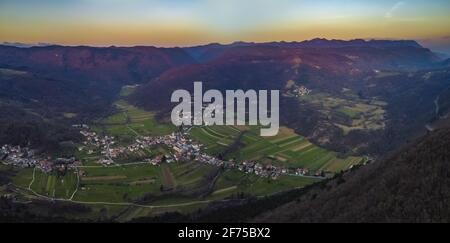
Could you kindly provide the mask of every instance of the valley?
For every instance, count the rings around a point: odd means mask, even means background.
[[[265,203],[275,198],[282,198],[324,183],[377,162],[409,140],[426,133],[425,125],[439,126],[447,121],[450,73],[447,66],[441,66],[432,52],[411,42],[355,41],[341,42],[325,41],[326,47],[316,40],[302,43],[283,43],[212,45],[177,49],[144,47],[116,48],[72,47],[54,46],[23,49],[0,46],[0,145],[6,144],[0,152],[0,188],[1,202],[41,218],[94,222],[126,222],[163,217],[196,215],[225,207],[253,202]],[[169,96],[174,89],[191,89],[194,80],[201,80],[207,89],[249,89],[280,90],[280,131],[276,137],[259,136],[260,126],[200,126],[176,127],[170,123],[168,114],[172,108]]]
[[[40,164],[33,168],[22,168],[14,176],[6,191],[14,190],[14,195],[28,199],[55,201],[86,205],[94,209],[112,206],[117,210],[121,208],[128,213],[119,215],[130,220],[136,217],[146,217],[164,212],[190,212],[211,203],[245,200],[250,197],[261,197],[308,185],[340,171],[362,162],[362,158],[354,157],[339,160],[334,153],[317,147],[285,127],[278,136],[268,139],[259,136],[259,127],[235,127],[231,126],[203,127],[194,127],[187,129],[187,134],[201,145],[209,155],[200,155],[205,158],[192,160],[177,153],[177,149],[182,146],[163,138],[177,132],[176,127],[156,121],[154,114],[134,107],[123,99],[133,92],[129,86],[124,86],[120,95],[120,99],[114,103],[116,112],[89,125],[93,132],[86,130],[82,130],[88,141],[78,144],[74,156],[81,163],[42,171]],[[159,138],[156,143],[133,145],[134,141],[145,140],[150,141],[151,137]],[[18,170],[8,165],[2,165],[2,171]],[[265,166],[272,171],[273,175],[265,175]],[[105,210],[112,216],[116,213]],[[88,125],[77,125],[77,127],[88,127]],[[184,146],[190,144],[183,140]]]

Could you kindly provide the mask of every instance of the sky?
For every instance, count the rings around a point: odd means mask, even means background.
[[[437,50],[450,52],[450,0],[276,0],[64,0],[0,0],[0,42],[49,43],[68,45],[84,45],[103,46],[114,45],[125,46],[142,45],[167,46],[187,46],[217,42],[228,43],[239,41],[266,42],[271,41],[298,41],[315,38],[342,39],[415,39]]]

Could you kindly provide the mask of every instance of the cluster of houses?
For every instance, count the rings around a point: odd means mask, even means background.
[[[116,143],[113,136],[101,136],[94,132],[89,130],[89,127],[82,126],[80,132],[83,135],[85,139],[83,143],[84,146],[78,148],[79,152],[87,149],[87,154],[91,154],[95,152],[92,148],[92,147],[96,148],[100,150],[103,157],[100,162],[105,165],[110,165],[114,163],[113,159],[118,157],[121,154],[125,152],[125,148],[110,148]]]
[[[73,158],[52,158],[48,156],[37,155],[34,150],[27,147],[15,146],[7,145],[3,145],[0,149],[0,161],[2,161],[6,164],[24,168],[30,168],[35,167],[47,173],[57,170],[64,170],[74,168],[81,165],[81,162]]]
[[[156,145],[164,145],[170,148],[170,154],[161,155],[145,160],[150,164],[157,166],[163,163],[171,163],[177,161],[197,161],[197,162],[230,169],[237,169],[245,173],[271,178],[275,179],[283,175],[289,175],[304,176],[310,172],[306,169],[301,168],[293,169],[289,169],[268,164],[262,164],[256,161],[245,161],[241,163],[231,160],[223,160],[211,155],[202,152],[203,145],[197,143],[188,137],[189,129],[184,129],[166,136],[153,137],[141,136],[137,138],[133,143],[126,146],[118,146],[113,136],[100,136],[94,132],[90,131],[88,126],[80,126],[80,132],[84,137],[84,146],[79,148],[80,151],[86,148],[88,154],[92,154],[94,149],[100,150],[102,157],[99,162],[106,166],[114,164],[114,160],[125,153],[133,153],[145,149],[149,150]],[[35,167],[45,172],[49,172],[59,170],[73,169],[78,166],[81,166],[81,162],[74,158],[59,158],[53,159],[49,157],[36,156],[33,150],[25,147],[5,145],[0,150],[0,161],[16,166],[23,167]]]
[[[310,170],[303,168],[297,168],[293,169],[276,166],[269,164],[265,164],[255,161],[244,161],[240,163],[232,160],[222,160],[220,159],[202,152],[203,145],[198,144],[187,137],[189,128],[184,130],[185,131],[178,132],[168,136],[156,138],[157,143],[162,143],[170,147],[172,147],[175,152],[174,156],[175,160],[194,160],[201,163],[232,169],[237,169],[245,173],[254,174],[258,176],[276,179],[283,175],[302,176],[310,174]],[[318,172],[313,176],[324,177],[324,173]],[[152,138],[145,138],[147,139],[152,140]]]
[[[70,157],[72,158],[59,158],[53,159],[49,158],[41,160],[40,159],[40,163],[35,167],[46,173],[51,173],[49,172],[56,171],[65,172],[66,170],[70,170],[75,169],[83,164],[78,160],[74,157]]]
[[[7,145],[3,145],[0,150],[0,161],[2,161],[7,164],[25,168],[28,167],[33,167],[38,163],[38,159],[36,159],[34,151],[26,147],[16,146]]]
[[[283,168],[274,166],[269,164],[265,165],[259,163],[254,161],[245,161],[242,163],[237,165],[237,168],[241,171],[245,172],[246,173],[253,173],[256,175],[264,177],[269,177],[273,179],[277,179],[279,176],[288,174],[288,169]]]
[[[293,91],[298,95],[296,96],[303,96],[308,95],[313,91],[309,89],[304,86],[301,86],[297,88]]]
[[[84,129],[79,132],[84,136],[85,140],[83,143],[85,145],[92,145],[96,147],[107,148],[111,145],[115,144],[114,137],[110,136],[100,136],[95,132],[89,131],[88,129]],[[83,150],[83,147],[80,147],[79,150]]]
[[[202,145],[198,144],[187,137],[187,130],[171,134],[171,135],[159,137],[143,137],[137,140],[138,144],[143,147],[162,144],[167,146],[173,150],[172,159],[166,159],[166,162],[177,161],[188,161],[193,160],[202,163],[220,167],[238,169],[246,173],[252,173],[259,176],[268,177],[275,179],[284,174],[288,174],[289,170],[271,165],[265,165],[252,161],[246,161],[242,163],[237,163],[232,160],[222,160],[206,153],[202,152]]]
[[[309,174],[309,170],[304,168],[297,168],[296,170],[295,168],[294,175],[300,176],[304,176],[308,174]]]
[[[302,85],[298,86],[294,81],[290,81],[288,85],[287,83],[286,89],[287,87],[287,91],[286,95],[291,96],[298,97],[310,95],[309,94],[313,91]]]
[[[135,143],[128,146],[124,151],[132,151],[136,149],[141,149],[148,148],[155,145],[164,145],[172,149],[172,154],[164,156],[163,160],[161,156],[147,160],[154,165],[158,165],[163,162],[170,163],[176,161],[189,161],[193,160],[197,162],[230,169],[237,169],[245,173],[254,174],[258,176],[276,179],[283,175],[305,176],[309,173],[308,169],[300,168],[290,169],[269,164],[263,164],[256,161],[243,161],[241,164],[233,160],[223,160],[211,155],[202,152],[203,145],[197,143],[188,137],[188,133],[189,129],[185,129],[167,136],[153,137],[141,137],[137,139]],[[322,176],[321,174],[316,176]]]
[[[220,167],[237,169],[246,173],[252,173],[264,177],[277,178],[282,175],[290,172],[289,170],[271,165],[263,165],[254,161],[246,161],[242,163],[237,163],[232,160],[222,160],[214,156],[202,152],[202,145],[195,142],[188,137],[188,129],[184,129],[183,131],[175,132],[170,135],[154,137],[142,136],[136,138],[135,142],[126,146],[118,146],[112,147],[115,143],[113,137],[103,136],[98,136],[97,134],[86,129],[80,131],[85,137],[85,145],[93,145],[101,150],[103,157],[99,162],[105,165],[109,165],[114,164],[114,159],[125,153],[131,153],[150,148],[156,145],[164,145],[171,149],[171,154],[161,155],[146,160],[151,164],[157,166],[163,163],[171,163],[177,161],[189,161],[193,160],[202,163]]]

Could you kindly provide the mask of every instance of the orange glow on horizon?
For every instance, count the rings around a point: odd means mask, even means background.
[[[38,4],[22,0],[3,0],[0,4],[0,42],[45,43],[68,45],[119,46],[150,45],[166,47],[179,46],[190,46],[215,42],[222,43],[230,43],[236,41],[263,42],[276,41],[300,41],[313,38],[346,39],[362,38],[367,39],[440,39],[450,36],[450,17],[446,10],[450,10],[450,3],[446,0],[436,0],[425,3],[414,0],[405,1],[385,0],[376,3],[351,0],[345,2],[334,0],[301,1],[287,0],[229,0],[225,2],[208,0],[185,1],[171,0],[162,1],[158,0],[103,1],[97,0],[76,1],[70,0],[60,2],[44,0]]]

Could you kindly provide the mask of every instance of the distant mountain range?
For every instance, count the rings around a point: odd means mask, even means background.
[[[357,148],[360,153],[368,153],[367,148],[372,148],[371,153],[385,150],[367,143],[368,141],[389,147],[385,140],[397,144],[403,141],[412,133],[434,118],[433,111],[435,97],[448,87],[448,61],[414,41],[370,40],[354,40],[350,41],[315,39],[311,41],[255,43],[237,42],[228,45],[214,44],[185,48],[127,47],[89,47],[85,46],[71,47],[53,45],[22,48],[0,45],[0,68],[4,69],[1,77],[3,84],[1,98],[20,102],[19,106],[23,105],[51,109],[47,114],[66,112],[79,114],[78,119],[88,112],[87,117],[105,110],[124,84],[142,84],[129,101],[139,106],[165,114],[171,109],[170,96],[175,89],[181,88],[190,90],[194,81],[202,80],[206,89],[278,89],[284,92],[288,80],[299,86],[305,86],[316,94],[325,94],[331,98],[361,103],[376,99],[387,102],[385,122],[387,128],[379,132],[361,128],[343,133],[343,129],[330,122],[336,119],[349,123],[349,119],[310,104],[301,104],[291,97],[282,96],[282,122],[319,144],[340,151],[346,151]],[[86,102],[92,104],[89,109],[84,109]],[[399,127],[402,122],[407,122],[405,126]],[[413,110],[406,109],[415,105]],[[83,94],[83,98],[75,93]]]
[[[405,45],[421,48],[422,46],[415,41],[411,40],[374,40],[376,39],[368,40],[361,39],[347,40],[338,40],[334,39],[330,40],[323,38],[316,38],[311,40],[286,42],[287,41],[273,42],[263,42],[259,43],[255,42],[248,42],[238,41],[231,44],[224,44],[214,43],[208,44],[205,46],[239,46],[260,45],[285,46],[299,47],[314,46],[323,47],[328,46],[328,47],[351,46],[365,46],[369,45],[375,47],[402,46],[407,46]],[[26,48],[32,47],[47,46],[57,45],[58,44],[46,43],[33,43],[11,42],[2,42],[0,45],[12,46]],[[196,47],[201,47],[205,45],[193,46]]]
[[[0,45],[11,46],[22,48],[39,47],[46,46],[50,46],[55,44],[45,43],[38,43],[32,44],[34,43],[29,44],[31,43],[12,42],[2,42]]]

